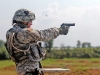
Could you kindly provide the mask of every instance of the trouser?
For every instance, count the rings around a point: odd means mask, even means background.
[[[38,75],[40,73],[36,70],[33,72],[27,72],[23,75]]]
[[[23,75],[44,75],[44,73],[41,73],[41,74],[37,72],[27,72]]]
[[[38,73],[30,72],[26,72],[26,74],[24,75],[38,75]]]
[[[36,73],[32,72],[28,72],[24,75],[39,75]]]
[[[42,68],[42,66],[40,62],[39,63],[39,67]],[[40,75],[44,75],[43,71],[42,70]]]
[[[39,74],[39,75],[44,75],[43,71],[42,70],[40,74],[39,73],[39,71],[38,72],[36,68],[34,72],[27,72],[23,75],[38,75]],[[42,66],[40,62],[39,63],[39,67],[42,68]]]

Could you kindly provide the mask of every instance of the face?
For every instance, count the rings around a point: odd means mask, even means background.
[[[32,21],[29,21],[28,24],[28,28],[30,28],[32,24]]]

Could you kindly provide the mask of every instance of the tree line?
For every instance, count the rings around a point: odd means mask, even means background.
[[[52,51],[48,53],[47,51],[47,57],[50,58],[60,59],[65,58],[100,58],[100,48],[72,48],[74,49],[68,48],[70,49],[64,48],[60,48],[59,50],[55,49],[56,50],[50,50]]]
[[[78,40],[76,46],[77,47],[65,46],[63,45],[59,48],[54,48],[53,46],[53,40],[51,40],[49,41],[44,44],[44,48],[46,49],[47,53],[47,57],[50,58],[57,58],[55,59],[59,58],[57,59],[66,58],[99,58],[100,56],[100,47],[98,46],[99,47],[95,47],[91,46],[91,43],[87,42],[83,42],[83,43]],[[52,43],[50,43],[51,41]]]
[[[81,43],[78,39],[76,46],[77,47],[66,46],[62,46],[58,48],[57,47],[53,47],[53,44],[54,40],[51,40],[47,42],[44,42],[43,46],[47,53],[46,56],[46,58],[53,58],[57,59],[68,58],[100,58],[100,47],[95,47],[91,46],[91,43],[87,42],[85,42]],[[0,60],[3,60],[10,59],[9,55],[4,45],[5,42],[2,40],[0,40]]]
[[[10,59],[9,55],[4,45],[6,43],[2,40],[0,40],[0,60],[3,60]]]

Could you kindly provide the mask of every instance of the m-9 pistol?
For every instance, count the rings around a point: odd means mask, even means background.
[[[71,26],[75,26],[75,23],[64,23],[60,25],[62,26],[60,27],[65,26],[69,26],[67,27]]]

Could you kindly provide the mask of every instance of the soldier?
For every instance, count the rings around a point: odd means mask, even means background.
[[[16,11],[13,18],[13,28],[9,29],[6,34],[6,39],[7,41],[5,45],[8,52],[12,60],[15,62],[16,66],[16,70],[18,74],[19,75],[38,75],[39,72],[42,75],[43,75],[43,72],[40,72],[38,71],[41,66],[40,62],[44,57],[46,53],[44,49],[40,46],[41,45],[36,42],[41,41],[47,41],[53,39],[55,39],[57,36],[62,35],[66,35],[68,32],[69,27],[65,26],[59,28],[53,27],[55,28],[51,28],[44,30],[35,30],[31,28],[32,22],[34,19],[35,21],[35,14],[32,12],[26,9],[20,9]]]

